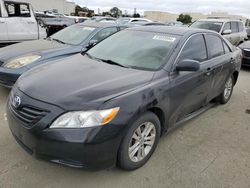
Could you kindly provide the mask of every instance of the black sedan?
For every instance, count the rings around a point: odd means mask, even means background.
[[[12,87],[20,75],[34,67],[47,62],[70,56],[85,50],[91,47],[95,44],[101,41],[111,35],[125,28],[124,26],[120,27],[115,24],[105,23],[89,23],[87,24],[77,24],[64,29],[48,38],[44,40],[30,41],[17,44],[0,49],[0,85],[7,87]]]
[[[247,41],[238,46],[242,51],[242,55],[243,59],[242,60],[242,64],[243,66],[247,66],[250,67],[250,41]]]
[[[241,53],[239,49],[233,47],[218,34],[211,31],[162,26],[148,26],[131,28],[115,34],[95,46],[84,55],[80,54],[59,61],[48,63],[22,75],[13,89],[8,102],[7,115],[10,129],[18,143],[27,151],[37,157],[43,158],[53,162],[75,167],[98,169],[108,168],[117,164],[122,168],[128,170],[134,170],[144,165],[152,155],[162,134],[173,129],[181,123],[203,112],[215,98],[221,104],[227,103],[231,96],[239,74],[241,63]]]

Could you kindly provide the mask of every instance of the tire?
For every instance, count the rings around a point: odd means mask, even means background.
[[[234,81],[234,77],[235,76],[231,75],[226,82],[224,86],[223,92],[217,97],[217,101],[221,104],[225,104],[228,103],[228,102],[231,98],[233,92],[235,80]]]
[[[118,163],[120,167],[121,168],[125,170],[134,170],[139,168],[143,166],[150,158],[154,152],[158,144],[160,136],[161,128],[160,122],[158,117],[153,113],[151,112],[147,112],[136,120],[130,127],[125,136],[121,144],[118,154]],[[133,150],[132,146],[136,146]],[[138,133],[141,131],[141,134],[139,134]],[[148,128],[147,130],[146,132],[146,128]],[[142,135],[146,135],[146,137],[144,136]],[[146,133],[149,132],[149,134]]]

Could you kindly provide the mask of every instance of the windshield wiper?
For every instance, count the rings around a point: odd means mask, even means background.
[[[51,39],[62,44],[66,44],[66,43],[58,39],[52,38]]]
[[[127,66],[125,66],[112,60],[109,60],[99,59],[100,61],[113,65],[115,65],[126,68],[130,68]]]

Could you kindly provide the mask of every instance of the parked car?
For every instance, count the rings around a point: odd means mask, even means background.
[[[68,56],[84,51],[111,35],[119,31],[125,27],[120,27],[115,24],[105,23],[90,23],[88,24],[77,24],[66,28],[53,35],[45,40],[41,40],[25,42],[6,47],[0,49],[0,85],[7,87],[12,87],[20,75],[32,68],[41,64],[49,62],[49,61],[67,57]]]
[[[244,42],[248,38],[247,35],[246,30],[242,21],[237,20],[219,19],[202,19],[204,20],[199,20],[193,23],[190,27],[194,28],[198,28],[212,30],[217,32],[222,35],[234,45],[238,46],[240,44]]]
[[[0,0],[0,44],[6,44],[32,40],[42,39],[47,37],[46,28],[42,28],[38,23],[35,18],[34,13],[32,10],[32,6],[29,3],[13,1],[9,0]]]
[[[242,65],[245,66],[249,66],[250,68],[250,41],[247,41],[238,46],[242,51]]]
[[[61,60],[53,62],[37,67],[21,76],[11,93],[8,103],[7,114],[10,129],[18,143],[30,153],[53,162],[75,167],[98,169],[108,168],[117,164],[122,168],[128,170],[134,170],[144,165],[152,155],[162,134],[171,130],[180,124],[205,110],[210,101],[216,98],[218,102],[224,104],[229,101],[238,78],[241,64],[240,49],[234,47],[217,33],[210,31],[178,27],[158,26],[149,26],[147,27],[134,27],[115,34],[96,45],[85,54],[80,54]]]
[[[250,37],[250,28],[246,28],[247,36],[249,40]]]
[[[93,17],[89,20],[87,20],[87,23],[92,22],[105,22],[112,23],[116,23],[116,18],[111,17],[99,16],[95,16]]]
[[[160,22],[132,22],[130,23],[125,24],[123,25],[131,27],[136,26],[165,26],[165,24]]]
[[[145,18],[133,18],[127,17],[123,17],[116,20],[118,21],[115,21],[119,24],[128,24],[138,22],[143,22],[148,23],[146,22],[151,22],[153,21]]]

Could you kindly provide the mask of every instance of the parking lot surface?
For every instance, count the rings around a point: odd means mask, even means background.
[[[205,187],[210,188],[221,188],[225,187],[246,188],[250,188],[250,69],[244,69],[241,72],[238,84],[235,88],[231,101],[226,105],[213,107],[203,114],[187,123],[168,135],[163,136],[155,153],[148,163],[145,166],[138,170],[130,172],[123,171],[116,168],[97,172],[93,172],[65,167],[34,159],[28,154],[17,144],[9,131],[5,115],[5,107],[9,90],[0,87],[0,188],[19,187],[23,187],[27,188],[40,187],[48,188],[77,187],[95,188],[100,187],[104,188],[137,187],[151,188],[152,187],[180,187],[201,188]]]

